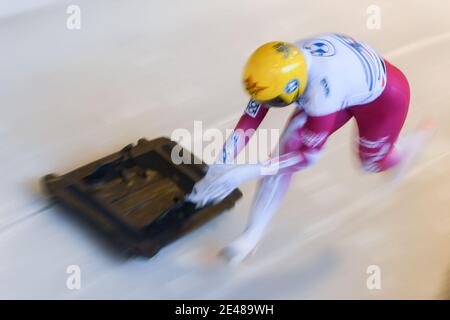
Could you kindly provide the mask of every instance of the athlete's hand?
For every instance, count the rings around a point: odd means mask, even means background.
[[[195,185],[192,192],[187,198],[188,201],[197,204],[197,208],[205,206],[212,203],[215,204],[221,201],[236,189],[241,183],[258,174],[259,172],[259,165],[216,164],[210,166],[206,176]]]

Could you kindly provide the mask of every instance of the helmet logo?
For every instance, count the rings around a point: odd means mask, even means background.
[[[282,42],[280,42],[276,44],[272,47],[279,53],[282,53],[284,55],[284,59],[288,58],[289,56],[289,48],[287,44]]]
[[[291,79],[287,84],[285,88],[285,92],[288,94],[290,94],[297,90],[299,87],[299,81],[296,79]]]
[[[267,87],[261,86],[258,85],[257,82],[252,81],[251,77],[248,77],[244,82],[246,90],[252,95],[255,95],[264,90],[268,88]]]

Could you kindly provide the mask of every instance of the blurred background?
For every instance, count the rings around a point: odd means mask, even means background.
[[[226,0],[171,0],[87,0],[83,1],[49,0],[0,1],[0,7],[0,233],[0,299],[22,298],[91,299],[97,298],[192,299],[334,299],[441,299],[450,297],[450,92],[447,77],[450,72],[450,2],[446,0]],[[194,121],[200,119],[207,128],[232,128],[247,104],[247,98],[241,87],[241,70],[249,54],[262,43],[273,40],[293,41],[322,32],[336,32],[348,34],[369,43],[407,75],[413,91],[410,112],[403,134],[408,135],[424,117],[434,117],[438,126],[437,132],[402,185],[389,195],[384,192],[388,176],[363,174],[353,153],[355,125],[351,123],[329,139],[322,160],[312,168],[297,174],[281,208],[254,257],[238,268],[230,268],[216,258],[216,253],[239,233],[245,225],[255,186],[252,182],[241,187],[245,197],[231,210],[163,250],[153,259],[120,260],[104,250],[89,232],[62,213],[59,207],[49,204],[39,185],[39,178],[50,172],[64,173],[112,152],[142,137],[170,136],[177,127],[192,130]],[[263,124],[263,128],[281,128],[292,110],[286,108],[271,113]],[[79,266],[81,284],[78,290],[67,288],[70,266]],[[367,285],[374,270],[381,277],[377,289]]]

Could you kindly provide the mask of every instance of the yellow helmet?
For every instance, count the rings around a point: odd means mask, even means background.
[[[297,100],[304,92],[307,84],[307,67],[305,58],[301,51],[295,46],[285,42],[275,41],[264,44],[260,47],[251,55],[246,64],[243,74],[243,80],[245,89],[252,98],[257,101],[272,106],[285,106],[290,104]]]

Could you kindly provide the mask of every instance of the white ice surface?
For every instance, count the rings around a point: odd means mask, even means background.
[[[0,298],[295,298],[436,298],[449,296],[450,249],[450,92],[447,78],[450,73],[450,4],[442,0],[377,0],[381,10],[381,30],[368,30],[366,9],[374,1],[360,0],[293,0],[163,1],[126,0],[118,1],[85,0],[70,2],[81,6],[81,30],[66,30],[66,1],[42,1],[43,7],[17,14],[20,8],[5,9],[0,17],[0,255]],[[61,208],[48,205],[38,185],[38,178],[50,172],[63,173],[111,152],[141,137],[153,138],[170,134],[176,128],[192,129],[194,120],[203,120],[205,127],[232,126],[247,102],[240,83],[241,68],[247,56],[257,46],[272,39],[293,40],[324,31],[348,33],[369,43],[407,73],[412,89],[412,104],[404,132],[411,132],[424,116],[436,118],[438,131],[403,185],[389,197],[382,197],[387,177],[362,175],[352,151],[354,124],[348,125],[329,140],[323,159],[316,166],[297,175],[281,209],[254,258],[239,268],[231,269],[216,260],[215,253],[243,229],[254,190],[254,182],[241,187],[245,196],[234,209],[160,252],[155,259],[126,261],[116,260],[82,227],[61,213]],[[73,264],[79,265],[82,272],[81,291],[66,289],[66,267]],[[382,290],[370,291],[366,286],[368,265],[379,265],[382,272]],[[281,127],[291,110],[277,110],[270,113],[263,127]]]

